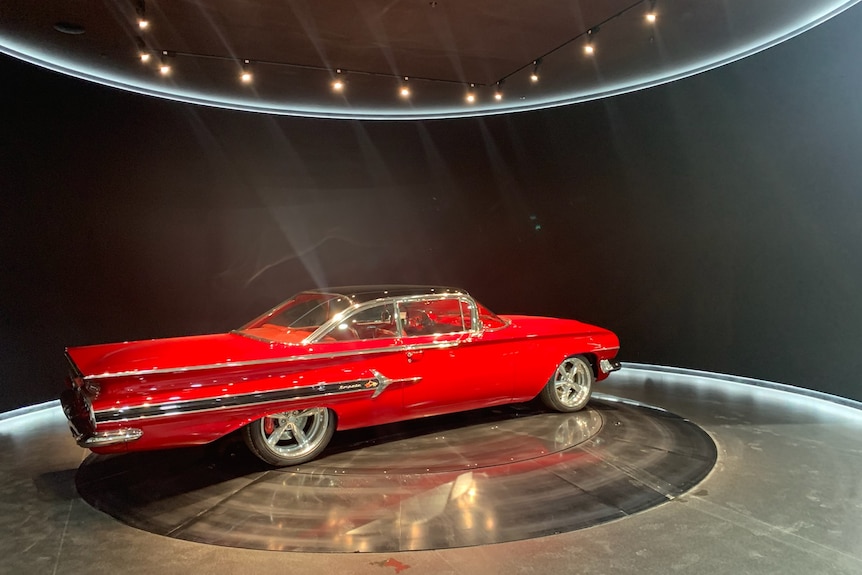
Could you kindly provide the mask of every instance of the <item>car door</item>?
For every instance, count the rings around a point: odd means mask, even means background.
[[[483,407],[508,402],[512,392],[513,355],[501,352],[492,338],[486,338],[480,327],[472,300],[455,296],[421,299],[413,298],[398,302],[398,315],[403,333],[403,359],[415,382],[403,388],[404,410],[411,416],[432,415]]]
[[[324,384],[329,402],[339,402],[339,428],[346,428],[385,423],[403,418],[402,386],[410,382],[410,365],[405,361],[393,303],[384,302],[359,308],[331,326],[309,350],[309,354],[314,357],[314,369],[306,375],[317,384]]]

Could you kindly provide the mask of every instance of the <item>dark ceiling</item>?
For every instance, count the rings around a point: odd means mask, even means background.
[[[163,2],[152,10],[155,20],[187,25],[154,28],[150,39],[153,44],[171,50],[205,54],[230,55],[265,62],[287,62],[326,69],[338,68],[387,75],[431,78],[453,82],[491,84],[572,38],[575,33],[585,31],[591,23],[602,22],[633,4],[632,0],[610,0],[580,4],[555,0],[534,0],[522,2],[400,0],[287,2],[275,0],[248,2],[217,0],[203,4],[188,2]]]
[[[0,7],[0,51],[63,72],[126,89],[190,102],[267,112],[332,117],[445,117],[525,110],[575,102],[646,87],[709,69],[761,50],[818,24],[859,1],[811,0],[533,0],[526,2],[435,0],[119,0],[5,0]],[[246,61],[254,80],[244,84],[237,79]],[[345,81],[345,90],[335,93],[329,87],[337,75]],[[145,65],[137,56],[142,49],[153,56]],[[158,72],[162,59],[172,67],[168,75]],[[137,22],[142,15],[150,22],[146,30],[139,29]],[[596,47],[594,55],[583,53],[588,41]],[[530,80],[538,60],[540,81]],[[409,97],[399,97],[399,89],[409,87]],[[475,93],[476,101],[466,102],[466,93]],[[657,14],[654,23],[645,18],[649,12]]]

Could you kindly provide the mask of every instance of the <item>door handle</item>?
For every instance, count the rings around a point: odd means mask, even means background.
[[[417,350],[415,351],[409,351],[406,353],[407,361],[411,363],[420,359],[421,359],[423,352],[422,350]]]

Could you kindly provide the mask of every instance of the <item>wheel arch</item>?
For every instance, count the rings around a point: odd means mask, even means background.
[[[598,357],[595,353],[591,352],[583,352],[585,353],[573,354],[568,357],[579,355],[585,358],[589,364],[593,372],[594,377],[598,379],[599,375],[598,363],[599,363]]]

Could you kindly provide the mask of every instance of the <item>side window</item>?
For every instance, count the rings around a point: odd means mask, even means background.
[[[401,302],[398,309],[405,336],[414,336],[461,332],[470,330],[470,319],[469,306],[466,302],[454,299],[437,299]]]
[[[393,304],[381,304],[360,311],[349,316],[342,322],[334,327],[329,333],[325,339],[342,341],[349,340],[361,340],[390,338],[397,337],[398,333]]]

